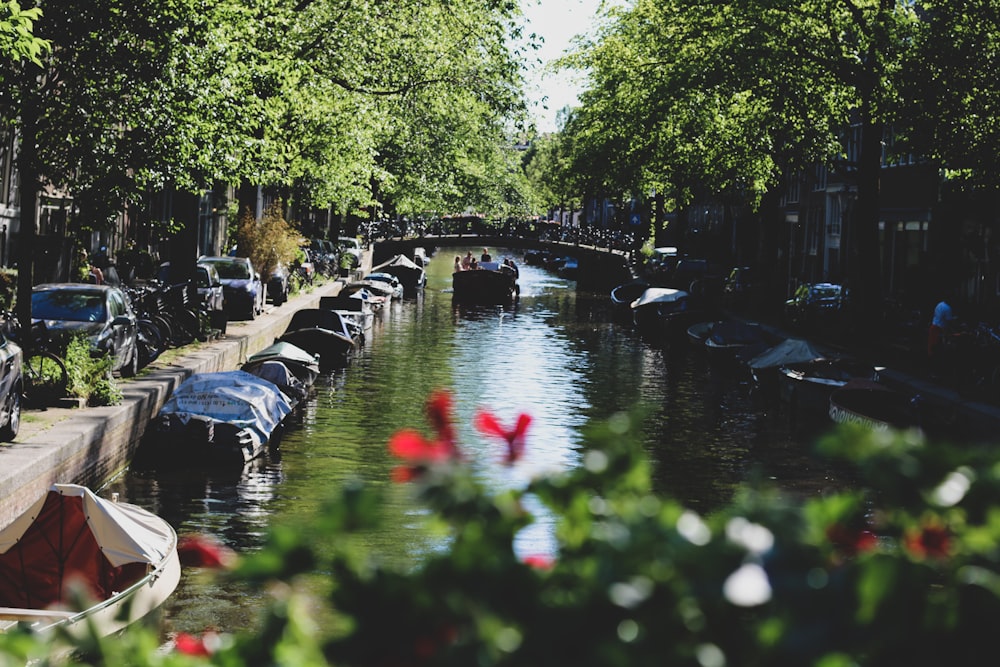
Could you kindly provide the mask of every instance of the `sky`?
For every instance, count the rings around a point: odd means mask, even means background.
[[[551,132],[556,130],[556,113],[566,105],[575,106],[584,82],[582,75],[564,71],[554,75],[543,72],[544,65],[563,55],[570,46],[572,38],[577,35],[590,33],[596,24],[596,15],[600,0],[520,0],[526,21],[525,35],[535,33],[545,38],[542,48],[534,54],[542,62],[529,70],[528,88],[530,99],[529,106],[540,132]],[[547,96],[544,106],[541,100]]]

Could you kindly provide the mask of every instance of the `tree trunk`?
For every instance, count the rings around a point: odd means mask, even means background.
[[[35,150],[38,119],[34,93],[30,90],[34,85],[30,82],[23,85],[21,113],[21,132],[17,164],[20,182],[19,186],[20,212],[17,251],[17,265],[18,271],[16,309],[17,318],[25,328],[31,325],[31,304],[34,270],[34,255],[36,246],[37,230],[36,223],[37,201],[40,188],[36,149]]]

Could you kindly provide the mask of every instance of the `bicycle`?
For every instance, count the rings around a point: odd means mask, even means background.
[[[22,371],[25,402],[30,405],[41,406],[51,405],[66,396],[69,379],[65,363],[62,358],[49,348],[50,341],[47,328],[42,320],[25,329],[12,312],[6,310],[3,314],[3,333],[22,349],[23,358]]]

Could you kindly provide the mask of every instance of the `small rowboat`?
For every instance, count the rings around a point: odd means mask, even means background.
[[[54,635],[57,628],[82,637],[92,627],[101,636],[113,634],[155,612],[175,590],[181,576],[176,532],[165,520],[137,506],[101,498],[85,487],[71,484],[56,484],[27,511],[0,532],[0,631],[5,631],[20,623],[29,625],[37,632]],[[72,607],[72,591],[85,590],[94,603],[83,609]]]

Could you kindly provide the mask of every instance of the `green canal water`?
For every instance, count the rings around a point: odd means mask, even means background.
[[[440,251],[430,262],[427,287],[420,297],[395,303],[377,318],[363,348],[347,367],[320,377],[298,423],[288,426],[275,453],[235,471],[201,470],[196,460],[168,469],[132,469],[109,490],[168,519],[179,533],[209,533],[240,553],[258,549],[272,524],[298,525],[312,517],[337,486],[354,479],[385,489],[380,526],[366,535],[367,546],[391,562],[410,563],[441,543],[421,526],[422,509],[413,502],[409,487],[388,481],[394,462],[385,447],[396,429],[411,426],[427,432],[423,402],[432,389],[445,388],[453,391],[460,441],[477,474],[492,488],[515,487],[546,471],[570,469],[580,461],[581,429],[593,420],[642,405],[649,413],[641,428],[660,490],[705,513],[729,500],[736,484],[761,474],[795,493],[815,493],[838,482],[836,473],[810,458],[805,437],[794,433],[781,413],[766,413],[751,396],[747,377],[713,366],[686,343],[666,348],[644,342],[631,328],[615,321],[608,295],[576,293],[575,284],[538,267],[525,265],[517,252],[495,251],[496,256],[510,256],[521,265],[520,300],[513,308],[456,308],[450,294],[452,259],[466,248]],[[198,633],[209,627],[232,631],[252,627],[261,604],[254,593],[240,588],[222,587],[195,571],[186,571],[166,610],[167,630]],[[523,411],[533,416],[525,459],[511,468],[498,465],[500,449],[477,436],[470,423],[478,408],[489,408],[506,424]],[[537,555],[554,550],[551,520],[541,507],[531,507],[538,521],[520,535],[515,549]]]

